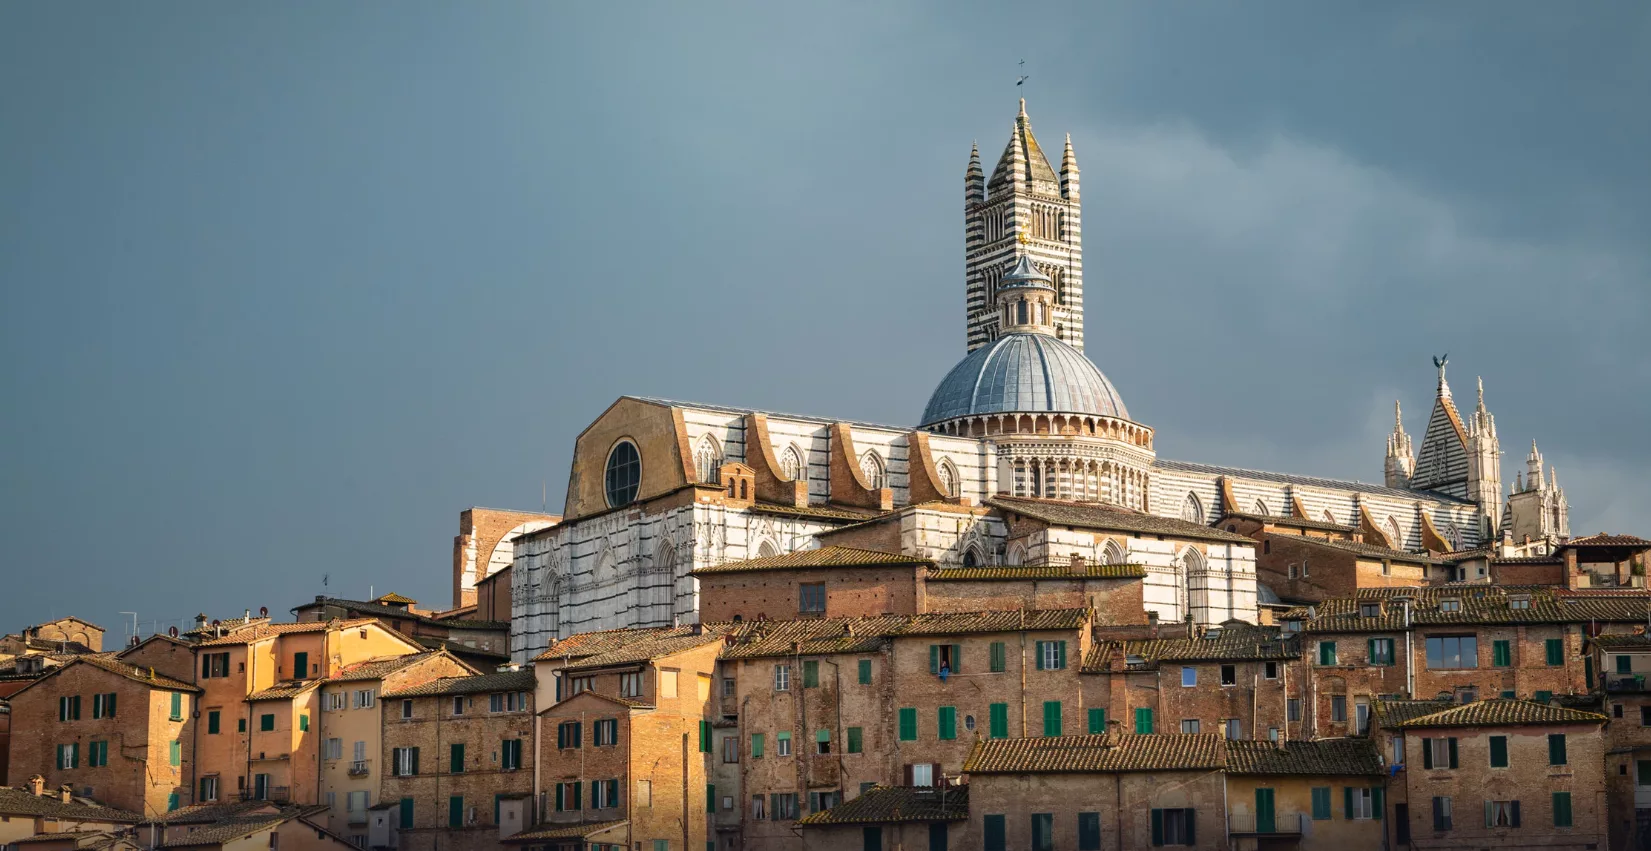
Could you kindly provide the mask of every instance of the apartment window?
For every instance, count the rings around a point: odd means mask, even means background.
[[[227,677],[229,673],[228,668],[229,654],[228,652],[206,654],[202,656],[202,678],[218,678]]]
[[[860,727],[850,727],[846,729],[846,752],[852,754],[857,754],[862,752],[863,748],[863,729]]]
[[[61,744],[56,746],[56,766],[59,770],[77,768],[79,764],[79,743]]]
[[[762,795],[752,795],[752,804],[751,815],[754,820],[762,820],[766,819],[766,797]]]
[[[1038,670],[1060,670],[1066,667],[1066,641],[1038,641],[1036,646],[1038,665]]]
[[[412,700],[404,698],[401,702],[400,718],[405,719],[411,719],[413,716],[414,705]]]
[[[1461,612],[1461,601],[1457,599],[1448,599],[1440,601],[1440,612]],[[1465,578],[1463,574],[1459,574],[1458,578]]]
[[[1361,603],[1359,608],[1360,610],[1360,617],[1367,618],[1373,618],[1380,617],[1381,613],[1381,607],[1379,603]]]
[[[1046,701],[1043,705],[1043,736],[1048,737],[1058,737],[1062,735],[1062,706],[1060,701]]]
[[[414,776],[418,774],[418,748],[392,748],[392,755],[394,766],[394,772],[396,776]]]
[[[1521,826],[1520,805],[1518,801],[1486,801],[1486,827],[1509,827],[1516,828]]]
[[[1197,683],[1197,673],[1196,668],[1189,666],[1181,667],[1181,683],[1182,687],[1196,687]]]
[[[237,732],[244,733],[247,731],[247,718],[237,718]]]
[[[462,773],[466,770],[465,759],[465,745],[462,743],[452,743],[450,746],[450,762],[449,773],[454,774]]]
[[[565,721],[558,724],[558,749],[576,749],[582,747],[582,723],[577,721]]]
[[[859,684],[868,685],[872,683],[872,661],[869,659],[862,659],[857,661],[857,680]]]
[[[1194,809],[1152,809],[1150,813],[1152,846],[1166,846],[1195,845],[1196,841],[1195,833],[1196,821]]]
[[[1154,731],[1154,725],[1153,710],[1148,707],[1140,707],[1135,709],[1135,732],[1138,734],[1152,734]]]
[[[632,698],[641,697],[643,688],[643,676],[640,671],[620,674],[620,696]],[[725,694],[731,694],[733,681],[725,678]]]
[[[1427,637],[1426,642],[1427,664],[1431,669],[1465,669],[1477,667],[1477,641],[1475,636],[1443,636]]]
[[[593,724],[593,745],[599,747],[617,745],[618,724],[617,719],[598,719]]]
[[[1558,766],[1567,765],[1567,747],[1566,734],[1548,734],[1548,745],[1550,765]]]
[[[102,767],[108,765],[108,741],[93,741],[88,743],[88,767]]]
[[[1005,641],[991,642],[989,649],[989,672],[1006,672],[1006,662],[1007,658]]]
[[[1220,681],[1222,686],[1231,686],[1236,685],[1237,681],[1236,674],[1236,665],[1222,665],[1220,669]]]
[[[917,787],[930,787],[934,785],[934,765],[930,763],[916,763],[909,766],[911,780],[910,785]]]
[[[776,752],[777,756],[784,757],[790,756],[792,752],[791,732],[787,731],[783,731],[776,734]]]
[[[1030,815],[1031,838],[1031,851],[1054,851],[1053,824],[1053,813],[1034,813]]]
[[[501,770],[509,771],[521,769],[522,741],[519,739],[501,740],[500,762]]]
[[[777,691],[788,691],[790,687],[790,665],[776,665],[774,669],[774,689]]]
[[[832,808],[841,802],[841,793],[836,791],[809,792],[810,812],[819,812]]]
[[[937,738],[944,740],[951,740],[956,738],[957,724],[956,706],[940,706],[937,711]]]
[[[1345,806],[1348,819],[1367,820],[1373,818],[1373,791],[1368,788],[1362,788],[1346,787],[1345,796]]]
[[[505,701],[503,693],[494,693],[489,695],[489,712],[495,713],[505,712]]]
[[[1263,671],[1263,677],[1266,679],[1278,679],[1278,663],[1273,661],[1264,662]]]
[[[356,709],[370,708],[374,706],[375,695],[375,691],[371,689],[363,689],[354,691],[354,705]]]
[[[557,783],[555,794],[555,811],[579,811],[583,809],[582,796],[583,784],[575,781]]]
[[[825,614],[826,608],[825,583],[807,583],[799,585],[799,612],[803,614]]]
[[[724,763],[738,763],[738,739],[734,736],[725,736],[722,740],[723,745],[722,750]]]
[[[1508,640],[1495,640],[1493,643],[1493,667],[1511,667],[1511,642]]]
[[[1530,599],[1526,597],[1519,597],[1509,599],[1509,608],[1518,610],[1530,608]],[[1482,575],[1483,569],[1480,570]]]
[[[571,678],[570,689],[570,696],[584,692],[594,690],[595,681],[593,676],[580,676]],[[674,688],[669,694],[663,696],[675,697]],[[661,672],[661,680],[663,685],[665,672]],[[674,686],[674,672],[670,672],[673,674],[672,685]]]
[[[348,694],[344,692],[327,692],[327,704],[326,709],[329,711],[338,711],[346,709],[348,704]]]
[[[751,736],[751,756],[754,758],[761,758],[764,754],[764,734],[760,733],[753,733]]]
[[[1287,721],[1301,721],[1301,706],[1300,699],[1290,697],[1287,701]]]
[[[989,728],[988,737],[995,739],[1008,738],[1007,703],[991,703],[989,707]]]
[[[1238,740],[1242,739],[1242,734],[1241,719],[1233,718],[1225,720],[1224,727],[1225,737],[1230,740]]]
[[[464,800],[462,796],[450,796],[449,801],[449,816],[448,820],[450,828],[455,828],[462,827],[464,823]]]
[[[1332,641],[1320,641],[1318,644],[1318,664],[1322,666],[1332,666],[1337,664],[1336,642]]]
[[[342,740],[339,738],[327,738],[324,743],[324,759],[337,760],[342,758]]]
[[[1447,831],[1453,828],[1451,798],[1447,796],[1434,796],[1432,799],[1433,827],[1435,831]]]
[[[1197,719],[1185,719],[1181,721],[1181,734],[1194,735],[1200,733],[1200,721]]]
[[[1078,851],[1102,851],[1102,838],[1100,816],[1099,812],[1079,812],[1078,817]]]
[[[1545,649],[1546,661],[1549,666],[1562,666],[1564,663],[1564,644],[1563,639],[1557,638],[1545,639]]]
[[[1489,736],[1489,763],[1492,768],[1507,768],[1509,763],[1508,758],[1507,736]]]
[[[915,708],[905,707],[898,710],[898,728],[900,741],[915,741],[917,737],[917,717]]]
[[[1333,695],[1330,697],[1331,721],[1334,723],[1345,723],[1347,720],[1347,699],[1345,695]]]
[[[1105,733],[1106,729],[1106,722],[1105,709],[1099,708],[1089,708],[1087,711],[1087,733],[1092,735]]]
[[[1368,654],[1369,664],[1373,666],[1392,666],[1395,662],[1395,640],[1390,638],[1374,638],[1368,640]]]
[[[1555,827],[1573,827],[1571,792],[1553,792],[1552,797],[1553,822]]]
[[[200,780],[199,802],[212,802],[218,800],[218,793],[219,779],[216,775],[204,777]]]
[[[771,818],[777,820],[795,820],[798,816],[798,795],[794,793],[777,793],[771,795]]]
[[[217,710],[212,710],[207,713],[207,733],[214,735],[219,734],[221,730],[221,713]]]
[[[1278,727],[1269,727],[1268,736],[1269,741],[1275,742],[1275,743],[1279,741],[1280,731]]]
[[[1424,769],[1439,769],[1448,768],[1453,769],[1458,767],[1458,754],[1457,739],[1454,737],[1422,739],[1424,764]]]
[[[803,683],[803,688],[817,688],[819,685],[819,662],[815,660],[807,660],[802,663]]]
[[[301,714],[298,719],[298,729],[302,732],[307,732],[309,729],[309,714]]]
[[[260,716],[260,731],[273,731],[275,728],[275,722],[276,718],[274,714],[264,714]]]
[[[593,809],[607,809],[619,807],[618,784],[617,778],[607,780],[591,780],[591,800]]]
[[[452,714],[456,716],[464,714],[464,697],[453,697],[453,703]]]
[[[984,851],[1006,851],[1007,847],[1006,834],[1006,817],[1002,814],[986,814],[983,818],[983,845]]]
[[[93,699],[93,719],[115,717],[116,693],[106,693],[104,694],[94,694]]]

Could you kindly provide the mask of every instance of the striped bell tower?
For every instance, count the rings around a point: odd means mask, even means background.
[[[1058,176],[1033,135],[1022,98],[1009,142],[988,180],[982,171],[978,146],[972,151],[965,180],[966,268],[966,342],[970,352],[1000,336],[996,303],[996,288],[1003,274],[1024,254],[1055,285],[1055,298],[1052,319],[1056,337],[1083,351],[1083,296],[1079,172],[1069,135]]]

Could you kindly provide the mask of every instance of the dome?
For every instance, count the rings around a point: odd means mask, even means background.
[[[924,426],[963,416],[1008,413],[1073,413],[1129,419],[1128,412],[1114,386],[1086,356],[1054,337],[1037,333],[1010,333],[968,355],[949,372],[932,395],[921,420]]]

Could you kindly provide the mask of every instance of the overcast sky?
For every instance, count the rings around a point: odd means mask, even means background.
[[[357,597],[394,590],[439,607],[450,597],[451,543],[463,507],[559,508],[575,435],[620,394],[643,394],[841,418],[914,425],[933,386],[963,353],[962,179],[972,139],[991,166],[1009,136],[1022,58],[1032,127],[1053,155],[1070,132],[1083,172],[1088,352],[1156,436],[1161,457],[1378,481],[1396,398],[1419,445],[1435,382],[1430,356],[1449,351],[1454,390],[1467,405],[1482,374],[1511,480],[1535,437],[1570,495],[1573,531],[1651,533],[1651,287],[1651,4],[1622,2],[958,4],[335,3],[4,3],[0,8],[0,527],[5,543],[0,633],[70,612],[122,633],[121,610],[151,621],[289,608],[322,591]]]

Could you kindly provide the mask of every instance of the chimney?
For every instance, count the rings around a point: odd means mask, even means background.
[[[1194,639],[1198,638],[1196,624],[1190,612],[1185,617],[1186,633],[1188,639]]]
[[[1155,639],[1158,637],[1159,614],[1156,610],[1149,610],[1146,612],[1149,629],[1150,638]]]
[[[200,630],[206,627],[208,619],[204,613],[199,613],[195,619],[195,629]]]
[[[1070,557],[1070,567],[1074,570],[1078,570],[1084,567],[1084,560],[1083,556],[1077,553],[1073,553]]]
[[[30,793],[37,797],[44,795],[44,779],[40,774],[35,774],[28,780]]]
[[[65,804],[72,803],[73,794],[72,787],[68,784],[63,784],[58,791],[58,796],[60,801]]]
[[[703,624],[697,621],[690,625],[690,635],[697,636],[703,635]]]

